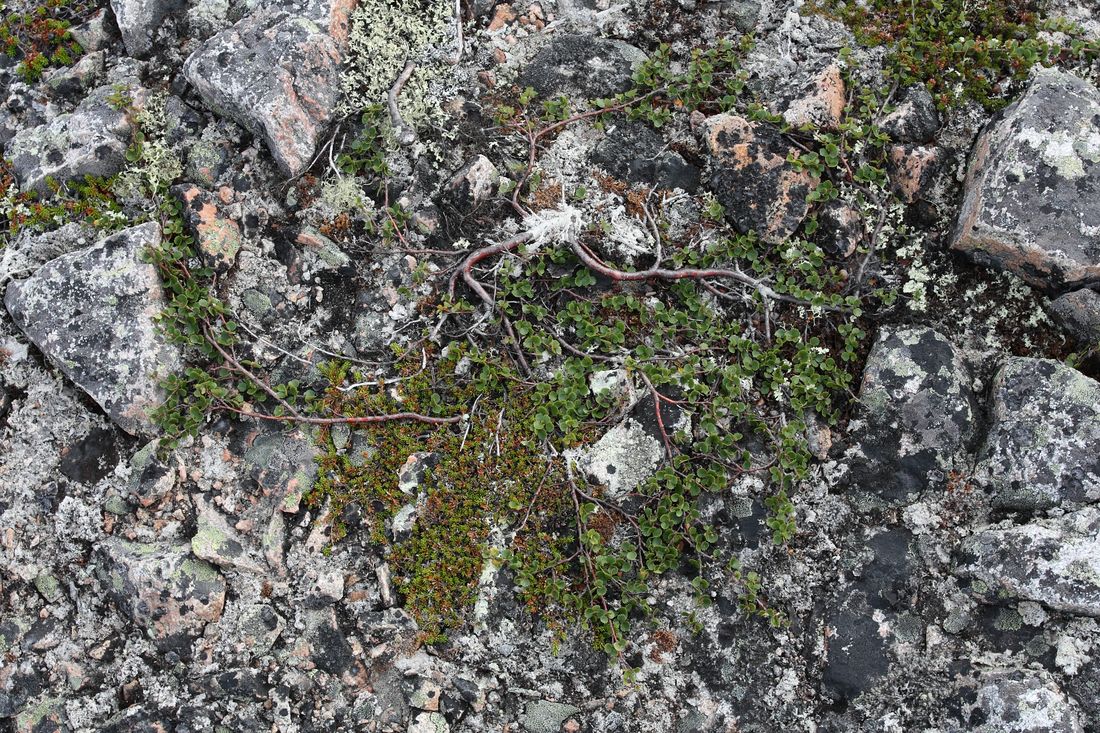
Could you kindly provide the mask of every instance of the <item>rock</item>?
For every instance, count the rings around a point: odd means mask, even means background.
[[[532,87],[542,99],[547,100],[563,95],[573,100],[582,100],[612,96],[630,89],[633,68],[646,59],[644,52],[622,41],[594,36],[573,34],[555,34],[543,49],[536,53],[519,75],[519,87]]]
[[[977,704],[984,716],[980,725],[971,729],[976,733],[1079,733],[1083,730],[1074,707],[1065,694],[1046,674],[1025,670],[996,671],[984,675],[977,693]]]
[[[331,4],[320,3],[328,12],[317,18],[297,16],[271,8],[262,9],[212,37],[185,62],[184,73],[188,81],[211,109],[234,120],[264,140],[282,173],[287,176],[296,176],[305,170],[312,160],[319,141],[333,120],[340,93],[339,78],[346,36],[347,13],[351,4],[343,0],[331,0]]]
[[[135,453],[130,460],[131,473],[127,486],[127,498],[134,500],[144,507],[152,506],[168,495],[175,488],[177,473],[160,460],[157,454],[158,441],[151,441]]]
[[[651,435],[642,424],[632,418],[628,418],[608,431],[594,444],[577,452],[576,457],[579,466],[592,481],[606,486],[608,498],[621,499],[645,482],[656,470],[665,456],[665,449],[659,440]]]
[[[65,710],[65,701],[60,698],[47,698],[29,707],[16,716],[13,730],[17,733],[68,733],[72,730],[69,726]]]
[[[956,573],[971,580],[971,588],[982,597],[1001,604],[1007,599],[1039,602],[1051,610],[1100,618],[1100,508],[1087,507],[1055,518],[1036,520],[1023,525],[989,527],[968,538],[963,544]]]
[[[478,155],[468,163],[451,178],[450,184],[451,188],[463,203],[477,204],[490,198],[496,194],[500,178],[499,172],[490,160],[483,155]]]
[[[558,733],[563,723],[571,716],[580,712],[579,708],[571,705],[541,700],[535,700],[527,703],[519,721],[524,730],[530,733]]]
[[[879,126],[894,142],[920,145],[931,141],[940,129],[941,121],[933,98],[924,86],[916,85],[906,90],[901,100],[894,110],[879,121]]]
[[[155,33],[167,16],[183,4],[182,0],[111,0],[111,5],[127,51],[132,56],[136,58],[144,57],[152,50]]]
[[[130,142],[131,124],[124,110],[113,108],[108,101],[113,89],[109,86],[103,86],[88,94],[72,112],[59,114],[47,123],[34,127],[20,129],[7,145],[6,152],[22,190],[35,190],[44,195],[50,194],[48,179],[63,183],[89,175],[108,177],[120,172],[125,164],[125,154]]]
[[[799,96],[790,102],[783,114],[784,121],[795,127],[806,125],[832,130],[836,129],[842,120],[846,99],[846,89],[839,65],[834,62],[828,65],[814,76]]]
[[[223,215],[213,195],[191,184],[183,184],[172,187],[172,192],[183,204],[183,215],[189,231],[194,238],[199,252],[206,264],[223,273],[229,270],[234,264],[242,243],[240,228],[236,222]]]
[[[1067,331],[1080,345],[1091,347],[1100,342],[1100,293],[1089,289],[1083,289],[1068,293],[1054,300],[1049,306],[1053,319]]]
[[[946,487],[950,472],[966,468],[969,449],[975,436],[975,404],[969,372],[954,346],[941,335],[929,328],[883,329],[871,350],[863,376],[855,421],[851,428],[856,446],[847,457],[849,486],[871,493],[892,504],[905,503],[914,495],[929,489]]]
[[[429,470],[437,461],[436,455],[431,452],[416,452],[409,455],[398,472],[398,487],[404,493],[410,496],[416,496],[419,488],[427,476]]]
[[[841,258],[851,257],[864,239],[864,225],[862,217],[857,209],[834,199],[823,206],[818,215],[820,238],[824,250],[830,255]]]
[[[85,91],[92,88],[102,81],[105,65],[105,53],[100,51],[86,54],[72,66],[64,66],[53,70],[45,77],[46,83],[51,91],[56,97],[77,99],[83,95]]]
[[[62,256],[44,265],[26,280],[9,283],[4,302],[17,325],[75,384],[89,394],[122,429],[132,434],[150,434],[156,430],[149,413],[162,402],[162,394],[157,380],[177,370],[181,361],[177,348],[168,344],[153,321],[165,306],[165,295],[155,267],[142,259],[146,248],[160,244],[159,225],[147,223],[111,235],[94,246]]]
[[[753,230],[765,241],[773,244],[782,242],[798,228],[808,211],[807,195],[819,184],[816,176],[806,170],[797,170],[787,162],[788,155],[799,152],[787,143],[777,128],[763,123],[754,123],[740,116],[723,114],[709,118],[706,123],[706,143],[712,158],[710,186],[734,226],[743,233]]]
[[[891,146],[888,159],[888,173],[893,188],[905,203],[912,204],[924,197],[946,159],[945,151],[938,147],[904,145],[900,144]]]
[[[379,586],[379,595],[383,608],[393,608],[397,603],[397,598],[392,586],[392,574],[388,563],[381,563],[375,570]]]
[[[1078,703],[1086,730],[1090,733],[1096,730],[1100,730],[1100,708],[1095,704],[1100,698],[1100,659],[1094,653],[1091,660],[1074,674],[1066,679],[1065,684],[1066,690]]]
[[[89,433],[63,450],[59,469],[63,475],[74,481],[91,484],[95,483],[111,473],[120,460],[119,450],[116,444],[114,432],[104,428],[95,428]]]
[[[262,575],[265,569],[262,563],[252,557],[239,533],[231,526],[225,516],[218,512],[211,503],[205,501],[200,497],[196,497],[195,502],[198,514],[196,532],[190,543],[192,553],[197,557],[224,568],[241,570]]]
[[[735,27],[742,33],[751,33],[755,28],[760,14],[761,6],[760,0],[728,0],[722,4],[723,15],[732,17]]]
[[[109,48],[117,39],[116,29],[106,9],[99,9],[88,18],[83,24],[73,27],[70,32],[72,36],[85,52],[89,53]]]
[[[1007,360],[996,375],[992,388],[993,403],[990,427],[973,481],[991,493],[993,507],[1024,510],[1047,509],[1068,502],[1074,504],[1100,501],[1100,453],[1095,449],[1100,443],[1100,383],[1057,361],[1015,357]]]
[[[420,712],[410,724],[407,729],[407,733],[449,733],[450,728],[445,717],[441,714],[437,712]]]
[[[11,280],[30,274],[43,264],[64,254],[85,248],[96,242],[100,235],[94,228],[79,222],[69,222],[54,230],[45,232],[36,232],[29,228],[22,230],[0,249],[0,284],[5,284]]]
[[[615,178],[634,183],[643,183],[669,190],[678,188],[690,192],[697,191],[700,182],[701,171],[682,157],[679,153],[666,149],[665,141],[658,132],[642,122],[623,121],[612,127],[594,149],[592,160]]]
[[[1100,208],[1090,205],[1100,190],[1100,92],[1091,83],[1056,69],[1037,70],[1023,95],[984,130],[974,147],[964,188],[965,195],[951,246],[972,256],[979,263],[1008,269],[1035,286],[1053,292],[1100,282]]]
[[[118,608],[145,632],[163,650],[172,650],[182,656],[189,655],[190,643],[202,633],[208,623],[217,621],[221,616],[226,596],[226,581],[214,567],[191,556],[189,545],[141,544],[110,537],[98,547],[100,576]]]
[[[245,460],[252,468],[252,474],[261,488],[279,498],[281,511],[291,514],[298,513],[302,498],[312,487],[317,475],[317,466],[314,460],[318,450],[311,439],[299,429],[289,432],[272,432],[257,437],[245,455]]]

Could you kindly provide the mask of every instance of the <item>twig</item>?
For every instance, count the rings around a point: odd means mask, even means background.
[[[394,128],[397,142],[402,146],[407,146],[416,141],[416,132],[406,124],[401,114],[398,104],[398,98],[407,82],[416,68],[416,64],[410,60],[405,65],[403,70],[389,91],[388,96],[388,107],[391,123]]]
[[[367,416],[341,416],[325,418],[296,415],[275,415],[239,409],[228,405],[222,405],[218,409],[228,410],[244,416],[271,421],[292,422],[298,424],[327,425],[346,424],[350,425],[365,424],[373,424],[397,421],[415,421],[437,425],[458,423],[465,419],[467,415],[460,415],[448,417],[435,417],[412,412],[405,412]]]
[[[454,14],[455,16],[455,33],[456,49],[454,55],[447,60],[450,65],[457,65],[461,60],[464,54],[463,18],[462,15],[462,0],[455,0]]]

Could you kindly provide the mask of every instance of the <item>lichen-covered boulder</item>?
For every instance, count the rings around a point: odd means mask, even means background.
[[[226,272],[233,266],[242,244],[242,237],[239,224],[225,216],[213,195],[192,184],[181,184],[172,188],[172,193],[183,203],[183,216],[190,232],[194,238],[200,255],[207,264],[220,272]]]
[[[736,115],[723,114],[712,117],[706,123],[706,142],[711,158],[710,187],[718,200],[725,208],[727,217],[742,232],[753,230],[765,241],[773,244],[782,242],[798,228],[808,211],[808,195],[819,183],[814,173],[796,168],[787,161],[789,155],[799,151],[786,141],[778,129],[765,123],[755,123]]]
[[[152,434],[156,428],[150,418],[151,411],[162,403],[163,396],[158,379],[177,370],[182,360],[177,348],[167,343],[154,322],[165,305],[165,295],[155,267],[142,259],[145,249],[160,243],[159,225],[149,222],[111,235],[91,247],[66,254],[47,263],[27,279],[10,283],[4,299],[8,312],[29,339],[79,387],[89,394],[120,427],[132,434]]]
[[[1079,733],[1083,731],[1076,710],[1064,692],[1045,674],[1027,670],[1004,670],[984,675],[977,693],[977,705],[982,714],[982,722],[974,729],[975,733]]]
[[[884,330],[872,347],[863,376],[856,419],[851,426],[856,445],[847,452],[848,483],[853,489],[874,495],[890,503],[904,503],[914,495],[929,489],[946,486],[952,472],[966,467],[969,448],[975,437],[975,404],[969,372],[959,353],[947,339],[932,329],[916,327]]]
[[[162,650],[174,650],[182,656],[186,656],[192,641],[202,634],[207,624],[219,620],[225,604],[226,580],[212,565],[191,556],[189,545],[143,544],[110,538],[99,546],[99,573],[116,605],[124,614],[145,631],[148,637]]]
[[[1079,343],[1090,348],[1100,341],[1100,293],[1090,289],[1081,289],[1063,295],[1051,302],[1050,307],[1051,316],[1060,325]]]
[[[212,37],[185,62],[184,73],[188,81],[211,109],[234,120],[264,140],[281,171],[288,176],[300,174],[311,162],[319,141],[333,119],[340,94],[339,77],[347,35],[347,15],[354,4],[345,0],[314,3],[300,15],[274,7],[262,9]]]
[[[1092,204],[1100,192],[1100,92],[1091,83],[1056,69],[1037,70],[1024,94],[982,132],[973,150],[965,187],[965,195],[951,247],[970,254],[976,261],[1012,271],[1033,285],[1053,292],[1100,281],[1100,208]]]
[[[1066,502],[1083,503],[1100,500],[1100,390],[1100,384],[1061,362],[1027,358],[1010,358],[1000,369],[993,383],[992,421],[975,475],[974,482],[991,492],[994,507],[1025,510],[1046,509]]]
[[[971,579],[971,589],[985,600],[1002,603],[1006,600],[1033,601],[1057,611],[1100,618],[1100,509],[1087,507],[1059,517],[1034,521],[1021,525],[993,526],[977,533],[964,542],[956,571],[958,575]]]
[[[145,56],[152,50],[155,32],[170,13],[184,4],[183,0],[111,0],[111,4],[126,50],[132,57],[139,58]]]
[[[110,86],[102,86],[87,95],[72,112],[58,115],[45,124],[20,130],[6,146],[6,157],[10,159],[21,189],[49,193],[48,178],[63,183],[89,175],[107,177],[118,173],[125,165],[125,154],[130,142],[131,124],[124,110],[115,108],[108,100],[113,91]]]

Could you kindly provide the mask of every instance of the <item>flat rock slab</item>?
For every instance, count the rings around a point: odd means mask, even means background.
[[[6,146],[6,152],[22,190],[34,190],[42,194],[49,194],[48,178],[63,183],[89,175],[107,177],[118,173],[126,165],[125,154],[130,143],[131,125],[124,110],[114,109],[107,100],[114,90],[108,85],[90,92],[71,113],[64,113],[39,126],[20,130]]]
[[[975,483],[990,491],[994,507],[1021,510],[1047,509],[1065,503],[1088,503],[1100,500],[1100,389],[1099,383],[1058,361],[1022,358],[1010,358],[1000,369],[993,383],[992,422],[975,476]]]
[[[978,261],[1012,271],[1035,286],[1053,292],[1100,281],[1100,208],[1093,205],[1100,190],[1100,92],[1091,84],[1071,74],[1052,69],[1037,71],[1024,94],[982,132],[974,148],[965,185],[965,196],[951,247],[968,253]]]
[[[339,79],[347,30],[347,14],[353,3],[332,0],[325,8],[303,8],[301,14],[287,12],[276,7],[266,8],[246,17],[210,39],[188,59],[184,66],[184,75],[210,109],[234,120],[264,140],[281,171],[288,176],[295,176],[305,170],[311,162],[320,139],[333,119],[340,94]]]
[[[546,47],[537,52],[521,73],[519,80],[521,87],[531,86],[543,100],[563,95],[576,100],[612,96],[630,89],[633,69],[647,58],[643,51],[622,41],[594,36],[574,34],[556,34]]]
[[[947,339],[932,329],[917,327],[883,330],[871,350],[863,376],[856,421],[851,425],[856,444],[845,459],[849,466],[848,483],[854,489],[876,495],[889,503],[904,503],[912,496],[928,489],[946,486],[951,471],[961,469],[968,461],[968,449],[975,436],[975,404],[970,375],[959,353]]]
[[[143,250],[160,242],[159,225],[148,222],[110,236],[91,247],[63,255],[42,266],[29,278],[9,284],[4,303],[14,320],[32,342],[78,386],[89,394],[120,427],[132,434],[152,434],[156,429],[150,418],[150,412],[163,401],[158,378],[178,370],[181,360],[178,350],[166,342],[153,321],[165,306],[165,294],[154,266],[143,261]]]
[[[146,634],[162,649],[173,649],[186,656],[192,641],[201,635],[207,624],[219,620],[225,604],[226,580],[211,564],[191,556],[189,545],[145,544],[110,538],[99,549],[102,561],[100,573],[115,603],[124,614],[145,630]]]
[[[1033,601],[1057,611],[1100,618],[1100,509],[1087,507],[1060,517],[1033,521],[1024,525],[990,527],[967,539],[963,544],[957,574],[972,579],[972,589],[988,600],[1002,603],[1006,600]]]
[[[740,116],[724,114],[712,117],[706,121],[706,143],[712,159],[710,186],[718,201],[725,207],[727,217],[740,232],[754,231],[766,242],[775,244],[783,241],[798,228],[808,211],[807,196],[818,184],[818,178],[808,171],[797,169],[786,161],[789,154],[800,152],[784,139],[778,128],[764,123],[754,123]]]

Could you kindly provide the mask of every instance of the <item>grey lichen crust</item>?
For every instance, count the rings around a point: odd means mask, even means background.
[[[974,147],[967,178],[966,193],[952,245],[956,249],[968,252],[980,262],[990,263],[1010,270],[1037,287],[1055,291],[1100,281],[1100,208],[1075,205],[1084,198],[1094,198],[1100,190],[1100,90],[1077,76],[1054,69],[1039,69],[1024,94],[984,131]]]
[[[37,270],[30,278],[9,284],[5,297],[5,306],[19,327],[73,382],[90,395],[120,427],[132,434],[152,434],[155,430],[149,414],[163,399],[157,378],[177,371],[181,362],[178,350],[167,343],[153,321],[165,306],[165,296],[156,269],[142,258],[146,249],[161,242],[158,224],[146,223],[109,236],[94,246],[58,257]]]
[[[994,507],[1031,510],[1052,508],[1065,502],[1082,503],[1100,501],[1100,385],[1076,370],[1058,362],[1026,358],[1010,358],[994,380],[992,422],[976,473],[977,482],[992,493]]]

